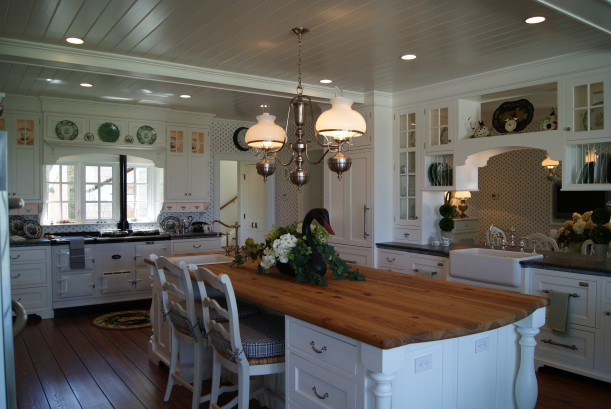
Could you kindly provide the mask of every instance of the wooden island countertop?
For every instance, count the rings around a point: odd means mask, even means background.
[[[547,298],[442,281],[359,266],[359,270],[366,275],[366,281],[335,280],[331,273],[327,273],[328,286],[324,287],[295,282],[293,277],[286,276],[274,271],[268,275],[255,273],[255,264],[234,267],[227,263],[204,265],[216,274],[225,273],[230,276],[237,297],[244,300],[293,317],[381,349],[390,349],[409,344],[453,338],[495,329],[519,321],[549,303]]]

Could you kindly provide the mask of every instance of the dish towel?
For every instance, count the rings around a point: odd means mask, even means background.
[[[69,243],[70,255],[70,268],[73,270],[81,270],[85,269],[85,258],[84,239],[71,239]]]
[[[418,270],[415,274],[420,277],[431,278],[436,278],[437,272],[426,270]]]
[[[548,320],[548,324],[554,333],[561,335],[566,335],[567,327],[567,322],[569,302],[570,295],[568,293],[550,290],[549,297],[550,303]]]

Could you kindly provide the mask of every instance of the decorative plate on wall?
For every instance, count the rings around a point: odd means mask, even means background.
[[[100,125],[98,129],[98,135],[102,141],[107,142],[116,142],[120,135],[120,132],[118,126],[111,122],[107,122]]]
[[[164,231],[169,233],[173,233],[177,232],[178,228],[180,225],[180,221],[177,217],[173,216],[168,216],[163,219],[161,223],[161,227]]]
[[[502,104],[497,108],[493,114],[492,123],[493,127],[500,133],[517,132],[522,131],[532,121],[534,109],[533,105],[525,99],[514,101],[509,101]]]
[[[152,144],[155,142],[156,138],[156,131],[152,127],[145,125],[140,127],[137,131],[137,137],[138,141],[142,144]]]
[[[62,140],[74,140],[78,135],[78,129],[77,125],[73,122],[68,120],[63,120],[58,122],[55,128],[55,132],[58,138]]]

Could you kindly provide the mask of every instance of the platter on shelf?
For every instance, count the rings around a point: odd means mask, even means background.
[[[527,99],[521,99],[516,101],[510,101],[503,103],[497,108],[493,114],[492,122],[493,128],[500,133],[519,132],[526,128],[533,119],[534,107]]]
[[[448,186],[452,185],[453,181],[452,169],[450,165],[444,162],[435,162],[430,165],[428,169],[427,174],[431,186]]]
[[[55,132],[58,138],[62,140],[74,140],[78,135],[78,129],[77,125],[73,122],[68,120],[63,120],[58,122],[55,128]]]
[[[23,233],[26,239],[37,239],[41,237],[42,235],[42,228],[40,224],[36,221],[33,220],[29,220],[24,223],[23,229]]]
[[[177,217],[173,216],[168,216],[161,220],[161,227],[164,231],[170,233],[176,233],[180,225],[180,221]]]
[[[137,131],[137,136],[136,134],[138,141],[142,144],[149,144],[149,145],[154,143],[157,137],[156,132],[152,127],[145,125],[140,127]]]
[[[100,125],[98,129],[98,135],[101,140],[105,142],[116,142],[120,136],[120,132],[118,126],[111,122],[107,122]]]
[[[26,222],[26,221],[23,217],[19,216],[11,216],[9,220],[9,229],[11,234],[14,235],[22,235],[24,232],[24,226]]]

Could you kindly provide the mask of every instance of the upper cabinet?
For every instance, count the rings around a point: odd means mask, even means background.
[[[427,152],[438,151],[446,151],[452,149],[452,143],[456,129],[452,125],[452,121],[454,117],[454,111],[452,101],[447,101],[434,104],[430,104],[425,107],[426,119],[426,136],[425,149]]]
[[[41,197],[40,180],[40,162],[41,151],[40,128],[40,114],[12,112],[6,114],[5,118],[0,118],[0,130],[6,130],[8,134],[8,191],[9,197],[16,197],[33,201],[40,201]]]
[[[597,138],[608,138],[611,136],[609,122],[611,116],[610,87],[611,75],[607,74],[602,74],[581,78],[571,78],[566,81],[565,97],[566,101],[565,120],[567,135],[568,140],[590,139]]]
[[[395,174],[394,182],[395,186],[395,224],[402,225],[419,225],[420,202],[417,193],[420,187],[419,182],[421,156],[418,149],[421,139],[420,134],[421,108],[415,108],[402,110],[395,113],[395,150],[396,154],[394,170]]]
[[[208,129],[201,129],[177,126],[168,126],[167,131],[168,141],[166,151],[165,190],[165,201],[191,202],[210,202],[210,158]]]
[[[372,118],[373,114],[369,107],[361,107],[360,109],[354,109],[362,115],[366,122],[366,131],[363,136],[352,139],[352,149],[369,149],[373,147],[372,141],[373,135],[373,122]]]

